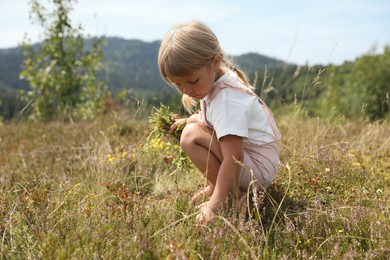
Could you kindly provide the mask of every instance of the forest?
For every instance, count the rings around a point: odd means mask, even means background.
[[[251,80],[255,85],[257,93],[276,111],[282,111],[286,105],[291,105],[299,101],[311,116],[322,116],[332,113],[354,119],[373,120],[388,118],[389,114],[390,64],[390,52],[388,46],[379,54],[373,54],[369,52],[353,61],[348,61],[341,65],[301,65],[291,64],[256,53],[249,53],[230,58],[248,74]],[[110,97],[118,103],[130,98],[130,102],[143,99],[145,103],[153,106],[163,103],[167,105],[178,106],[178,99],[177,94],[164,84],[160,77],[157,66],[157,56],[159,41],[153,42],[145,42],[138,40],[129,40],[111,37],[102,39],[105,43],[101,48],[103,53],[102,60],[102,67],[97,76],[99,80],[105,83]],[[0,115],[3,120],[9,120],[15,117],[20,109],[27,105],[18,98],[18,90],[29,90],[28,81],[20,79],[24,58],[21,47],[0,50]],[[93,39],[86,39],[86,46],[91,46]],[[39,44],[35,44],[33,48],[39,48]]]

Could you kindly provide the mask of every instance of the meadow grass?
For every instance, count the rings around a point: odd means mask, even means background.
[[[234,206],[228,210],[222,210],[214,222],[202,227],[195,226],[195,209],[189,206],[191,195],[205,183],[200,173],[189,164],[178,163],[172,155],[177,155],[178,146],[174,139],[148,137],[153,128],[145,115],[143,120],[126,113],[107,115],[93,122],[65,123],[58,122],[42,123],[21,122],[0,125],[0,245],[1,259],[254,259],[332,259],[336,258],[385,259],[390,255],[389,177],[390,173],[390,122],[372,123],[354,122],[339,118],[320,119],[307,117],[298,111],[276,118],[282,135],[280,165],[276,182],[265,192],[252,191],[247,197],[247,207]]]

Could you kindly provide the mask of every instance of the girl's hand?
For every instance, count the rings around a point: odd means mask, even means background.
[[[195,115],[191,115],[189,118],[185,118],[177,119],[176,120],[171,126],[169,130],[169,133],[174,133],[177,127],[182,124],[186,124],[198,122],[198,114],[193,114]]]
[[[174,133],[177,127],[182,124],[186,124],[187,123],[187,119],[186,118],[182,118],[180,119],[176,119],[176,121],[170,126],[169,133],[172,133],[170,134]]]
[[[192,197],[190,201],[190,205],[194,206],[197,200],[203,197],[210,197],[212,195],[214,188],[210,183],[209,185],[201,189]]]
[[[214,211],[211,207],[208,206],[208,202],[205,202],[196,207],[200,210],[200,212],[196,217],[196,225],[202,225],[208,223],[214,219],[216,215]]]

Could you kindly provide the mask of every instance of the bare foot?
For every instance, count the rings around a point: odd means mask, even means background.
[[[197,192],[195,194],[191,199],[190,202],[191,205],[194,205],[197,200],[201,197],[210,197],[212,195],[213,191],[213,187],[212,187],[209,185],[201,189]]]

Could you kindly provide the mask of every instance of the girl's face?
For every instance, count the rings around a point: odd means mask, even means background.
[[[196,99],[202,99],[207,96],[212,89],[214,83],[224,72],[221,68],[221,56],[216,55],[213,60],[209,66],[204,66],[197,70],[193,71],[190,75],[182,77],[175,77],[170,79],[181,93],[189,96]]]

